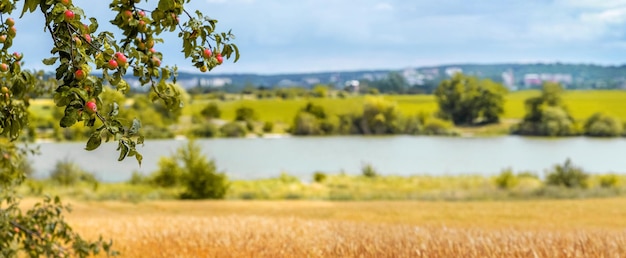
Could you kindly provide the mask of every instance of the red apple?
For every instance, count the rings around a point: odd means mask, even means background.
[[[116,60],[119,65],[124,66],[127,64],[127,57],[122,53],[121,52],[117,52],[115,55]]]
[[[10,27],[13,27],[15,24],[15,22],[13,18],[7,18],[5,22],[6,25]]]
[[[60,0],[59,2],[64,5],[67,6],[70,4],[70,0]]]
[[[160,59],[156,57],[152,57],[152,61],[151,59],[153,65],[157,67],[159,67],[161,65],[161,61]]]
[[[138,14],[140,17],[145,17],[145,12],[143,11],[139,11]]]
[[[21,56],[23,55],[17,52],[14,52],[13,55],[17,61],[21,60],[23,56]]]
[[[157,52],[154,48],[150,48],[149,52],[150,51],[152,53],[156,53]]]
[[[1,63],[0,66],[0,71],[3,72],[7,72],[9,67],[8,66],[7,64],[3,63]]]
[[[77,80],[81,80],[85,79],[86,75],[84,71],[81,69],[79,69],[75,71],[75,77]]]
[[[88,43],[91,43],[92,40],[90,35],[88,34],[84,34],[84,36],[83,36]]]
[[[75,16],[74,12],[70,10],[66,10],[64,13],[65,22],[66,21],[70,21],[74,19],[75,17]]]
[[[204,58],[208,59],[212,56],[212,52],[209,48],[205,48],[203,52],[203,54]]]
[[[73,40],[77,47],[80,47],[82,44],[82,42],[78,36],[74,36],[73,39]]]
[[[126,19],[131,19],[132,17],[132,12],[129,10],[125,10],[122,14],[122,16]]]
[[[116,69],[118,68],[118,64],[117,61],[116,61],[112,59],[108,61],[108,67],[111,69]]]
[[[218,53],[216,56],[216,58],[218,62],[218,64],[222,64],[223,62],[223,56],[222,58],[221,54]]]
[[[92,113],[96,113],[97,111],[97,107],[96,103],[92,100],[93,101],[88,101],[85,105],[85,107],[87,111],[87,112]]]
[[[142,20],[140,20],[138,24],[138,30],[141,32],[145,32],[146,30],[146,22]]]
[[[5,35],[1,35],[0,38],[0,43],[2,43],[6,42],[7,36]]]

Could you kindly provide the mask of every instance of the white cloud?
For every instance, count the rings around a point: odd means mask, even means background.
[[[376,10],[386,11],[390,11],[394,9],[393,5],[389,4],[391,3],[382,2],[375,5],[375,7]]]
[[[607,24],[620,24],[626,22],[626,8],[618,8],[614,9],[605,10],[600,12],[589,13],[585,13],[581,14],[581,21],[584,22],[594,23]]]

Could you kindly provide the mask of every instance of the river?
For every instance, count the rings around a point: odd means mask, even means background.
[[[447,175],[472,174],[493,175],[508,167],[518,171],[531,171],[540,175],[548,168],[569,158],[577,165],[591,173],[626,172],[626,139],[619,138],[603,139],[581,137],[553,139],[511,136],[481,138],[413,136],[364,137],[360,136],[338,136],[334,137],[311,137],[208,139],[197,140],[207,157],[214,159],[219,170],[224,172],[232,179],[252,179],[278,176],[282,171],[309,181],[315,172],[359,174],[364,164],[370,164],[382,175]],[[98,150],[88,152],[84,150],[84,143],[39,143],[41,155],[31,157],[36,177],[43,177],[49,174],[57,161],[66,159],[76,163],[85,170],[94,173],[99,180],[111,182],[128,180],[134,170],[147,175],[156,170],[159,158],[173,153],[187,141],[180,140],[152,140],[137,149],[145,156],[141,168],[133,157],[117,163],[116,143],[103,144]]]

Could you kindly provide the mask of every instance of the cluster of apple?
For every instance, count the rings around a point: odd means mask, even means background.
[[[223,58],[221,54],[219,52],[214,55],[210,48],[204,48],[201,53],[207,63],[211,61],[211,58],[215,58],[215,61],[216,59],[218,65],[221,65],[223,62]],[[208,69],[206,64],[201,66],[199,68],[201,72],[206,72]]]

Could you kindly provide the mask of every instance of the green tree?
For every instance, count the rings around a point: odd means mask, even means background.
[[[382,97],[366,97],[363,112],[359,124],[360,129],[363,134],[394,134],[400,132],[400,126],[399,122],[400,114],[395,103],[386,100]]]
[[[587,183],[589,176],[585,171],[578,167],[573,165],[570,159],[568,158],[563,165],[555,165],[554,170],[548,173],[546,177],[546,184],[556,186],[561,186],[569,188],[584,188],[588,186]]]
[[[405,78],[400,73],[396,72],[390,72],[386,77],[380,80],[372,82],[370,86],[376,89],[380,92],[385,93],[395,93],[400,94],[405,93],[408,87],[408,84]],[[371,95],[376,95],[372,91]]]
[[[439,106],[439,115],[445,119],[449,119],[458,125],[463,124],[470,125],[478,123],[491,123],[498,122],[500,116],[504,112],[503,108],[504,104],[504,96],[507,92],[505,87],[488,79],[480,80],[476,77],[472,77],[461,74],[456,74],[450,79],[443,80],[434,92]]]
[[[513,127],[512,132],[516,134],[526,135],[549,136],[565,136],[576,135],[579,131],[575,122],[564,105],[562,99],[563,89],[559,84],[547,82],[543,86],[542,91],[540,96],[530,98],[525,101],[526,109],[526,114],[523,121]]]
[[[326,85],[320,84],[313,86],[312,92],[313,96],[317,98],[325,98],[329,96],[330,92],[330,87]]]
[[[257,117],[257,115],[253,108],[243,106],[238,108],[237,107],[236,112],[235,121],[251,121],[256,119]]]
[[[209,119],[217,119],[221,117],[221,111],[218,106],[215,102],[212,102],[208,104],[201,110],[201,115],[206,118]]]
[[[624,131],[623,124],[618,118],[602,114],[603,113],[595,113],[585,121],[584,127],[585,135],[597,137],[613,137],[620,136]]]
[[[185,190],[181,196],[183,199],[223,199],[229,186],[228,180],[225,174],[218,172],[214,160],[207,160],[206,156],[202,153],[200,146],[194,141],[189,141],[187,145],[178,149],[177,159],[182,165],[183,174],[182,179]]]
[[[53,66],[56,85],[45,85],[53,87],[53,98],[57,107],[62,108],[61,116],[55,122],[62,128],[72,127],[79,123],[90,131],[85,150],[93,150],[99,147],[103,141],[112,140],[118,143],[119,161],[132,156],[141,164],[142,158],[135,146],[144,142],[140,132],[141,124],[138,119],[121,119],[119,115],[125,107],[102,99],[103,85],[109,84],[118,91],[126,94],[130,88],[124,77],[129,71],[144,86],[150,89],[150,100],[161,103],[164,109],[175,114],[181,109],[183,95],[174,83],[177,67],[162,65],[163,54],[158,49],[162,33],[177,32],[182,42],[182,53],[201,71],[211,70],[223,63],[224,59],[239,58],[238,48],[230,41],[235,37],[230,33],[215,32],[217,21],[197,11],[186,10],[185,5],[190,1],[174,0],[159,0],[157,5],[137,0],[111,0],[109,6],[111,13],[110,23],[118,28],[120,38],[110,31],[98,31],[98,19],[92,18],[70,0],[48,1],[26,0],[0,0],[0,17],[8,17],[0,27],[0,138],[0,238],[0,257],[84,257],[102,254],[114,255],[110,241],[84,239],[73,230],[64,219],[63,212],[70,209],[57,197],[45,199],[31,208],[22,207],[16,192],[27,176],[17,167],[25,158],[26,152],[14,144],[30,121],[27,110],[31,99],[39,96],[50,88],[42,87],[40,74],[23,69],[23,54],[13,47],[13,40],[17,37],[16,22],[11,16],[27,17],[38,14],[43,16],[42,30],[52,38],[52,46],[40,46],[49,49],[51,56],[43,60],[43,64]]]

